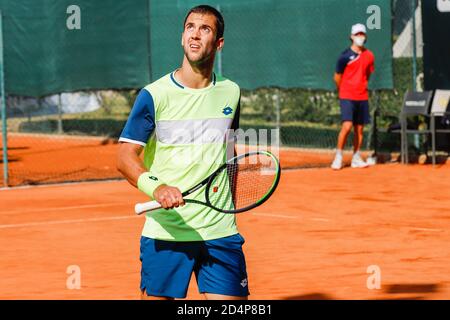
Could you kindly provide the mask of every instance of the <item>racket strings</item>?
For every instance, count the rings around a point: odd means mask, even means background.
[[[257,155],[243,158],[234,163],[227,164],[226,168],[219,174],[211,185],[209,192],[210,203],[216,207],[227,208],[230,210],[235,210],[247,207],[252,205],[263,199],[272,187],[277,175],[277,166],[274,160],[268,156]]]

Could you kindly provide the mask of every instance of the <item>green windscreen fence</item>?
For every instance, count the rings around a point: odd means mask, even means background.
[[[274,1],[270,0],[252,1],[184,1],[168,0],[151,2],[152,66],[152,78],[156,79],[179,65],[181,59],[180,44],[180,36],[184,15],[189,8],[200,3],[207,3],[219,9],[223,13],[225,21],[225,44],[221,60],[221,69],[224,75],[237,81],[243,88],[252,89],[260,87],[275,86],[287,88],[308,88],[334,90],[332,79],[337,57],[350,43],[349,38],[351,25],[359,22],[368,24],[368,46],[375,52],[377,72],[371,82],[371,89],[393,88],[392,71],[391,14],[390,9],[390,0],[352,0],[341,1],[319,0],[292,0]],[[369,14],[373,9],[375,13],[373,24]]]
[[[137,88],[148,82],[150,70],[149,61],[149,5],[147,0],[120,1],[112,0],[93,1],[85,0],[74,1],[64,0],[22,0],[18,1],[0,0],[0,8],[3,14],[3,24],[5,55],[5,81],[7,94],[34,96],[43,96],[52,93],[90,89],[113,88]],[[79,9],[79,29],[70,29],[67,25],[77,18],[77,13],[69,9],[75,3]]]
[[[349,44],[349,32],[351,25],[358,22],[368,23],[368,45],[375,52],[377,72],[371,82],[371,89],[392,88],[390,0],[358,0],[336,1],[325,0],[241,1],[214,1],[140,0],[126,1],[106,0],[100,1],[76,0],[79,13],[67,9],[76,2],[65,0],[0,0],[0,7],[4,16],[5,71],[6,93],[11,94],[33,96],[43,96],[52,93],[105,88],[139,88],[176,68],[182,60],[180,41],[184,14],[194,5],[206,3],[218,8],[224,14],[226,26],[224,51],[216,62],[224,75],[234,80],[247,89],[271,86],[290,88],[307,88],[333,90],[332,75],[338,54]],[[78,17],[79,28],[71,29],[66,25]]]
[[[267,130],[269,139],[278,135],[283,151],[280,157],[284,168],[330,166],[339,130],[339,105],[333,80],[336,61],[342,51],[350,46],[350,27],[356,23],[366,24],[368,31],[367,47],[375,53],[376,72],[370,79],[369,88],[378,90],[369,96],[372,108],[379,103],[387,110],[395,110],[400,105],[405,86],[412,83],[406,71],[410,62],[407,58],[392,60],[392,24],[391,0],[194,0],[101,0],[0,0],[2,17],[7,120],[3,128],[9,132],[1,137],[6,141],[0,148],[8,147],[8,156],[1,161],[8,167],[9,179],[0,176],[0,185],[40,184],[67,181],[121,178],[116,168],[117,140],[140,88],[179,67],[183,58],[181,39],[185,15],[190,8],[199,4],[208,4],[222,11],[225,21],[225,47],[216,57],[215,72],[233,80],[241,86],[241,129]],[[365,130],[365,149],[370,149],[370,130]],[[351,148],[351,136],[346,147]]]

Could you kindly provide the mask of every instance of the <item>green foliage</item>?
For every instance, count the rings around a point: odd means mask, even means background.
[[[65,134],[100,136],[107,136],[113,138],[118,138],[125,124],[125,120],[122,120],[107,118],[101,119],[63,119],[62,124]],[[57,133],[57,119],[46,119],[44,120],[39,120],[28,122],[21,122],[19,125],[19,132],[48,133]]]
[[[125,107],[127,113],[130,111],[138,94],[138,90],[134,89],[132,90],[123,90],[115,91],[111,90],[105,91],[101,91],[97,93],[97,97],[101,104],[102,108],[101,112],[106,115],[117,115],[120,111],[121,113]]]
[[[318,90],[266,88],[262,88],[252,91],[242,90],[242,117],[244,120],[249,119],[257,119],[271,123],[276,123],[276,94],[279,95],[280,114],[280,123],[287,123],[295,121],[303,121],[324,124],[329,126],[338,124],[340,111],[339,104],[336,92]],[[399,58],[393,59],[394,89],[390,90],[382,90],[372,91],[370,97],[369,101],[372,111],[378,106],[380,112],[379,124],[383,125],[387,124],[393,117],[399,114],[405,92],[412,89],[412,58]],[[418,72],[422,71],[422,60],[418,59]]]
[[[121,93],[126,102],[127,107],[128,107],[130,111],[136,99],[139,92],[139,90],[122,90]]]

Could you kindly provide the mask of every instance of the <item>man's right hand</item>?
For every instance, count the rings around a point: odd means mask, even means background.
[[[157,187],[153,193],[154,199],[161,204],[164,209],[170,209],[175,207],[176,208],[180,206],[184,206],[185,203],[183,199],[182,195],[180,191],[177,187],[173,187],[164,184]]]

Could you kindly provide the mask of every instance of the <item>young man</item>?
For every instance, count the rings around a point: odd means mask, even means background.
[[[362,24],[356,24],[352,26],[351,35],[352,45],[341,54],[337,62],[334,78],[339,94],[341,113],[342,126],[338,137],[337,150],[336,155],[331,167],[336,170],[342,169],[343,163],[343,157],[342,153],[349,133],[354,125],[353,156],[351,166],[353,168],[363,168],[369,165],[361,158],[360,151],[363,140],[363,131],[364,125],[370,122],[368,99],[368,83],[370,76],[374,71],[374,54],[364,46],[367,39],[366,32],[366,27]]]
[[[184,52],[182,67],[141,89],[119,140],[118,169],[132,185],[160,203],[163,208],[147,214],[141,238],[141,287],[142,298],[168,299],[185,298],[192,273],[195,273],[199,291],[208,299],[245,299],[249,295],[245,260],[242,248],[244,240],[238,232],[234,215],[220,213],[204,206],[184,202],[180,190],[185,191],[215,171],[227,158],[227,132],[238,127],[240,90],[234,82],[216,76],[212,71],[216,52],[224,46],[224,23],[222,15],[211,6],[201,5],[191,9],[185,19],[181,42]],[[192,198],[201,199],[204,195],[197,191]],[[144,162],[138,158],[145,145]]]

